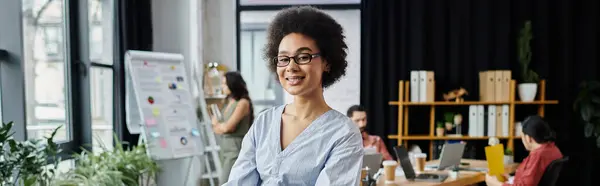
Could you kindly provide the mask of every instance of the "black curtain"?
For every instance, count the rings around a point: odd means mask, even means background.
[[[579,123],[572,106],[574,98],[577,94],[579,83],[584,80],[598,80],[600,71],[599,59],[600,45],[600,1],[594,0],[363,0],[362,7],[361,103],[369,110],[369,121],[368,130],[387,139],[388,135],[397,133],[397,106],[388,106],[388,101],[398,101],[398,80],[409,80],[410,70],[430,70],[435,72],[436,86],[436,100],[440,100],[440,95],[444,92],[461,86],[469,90],[468,100],[478,100],[478,71],[504,69],[512,70],[513,79],[520,80],[516,40],[525,20],[531,20],[533,31],[531,67],[547,82],[546,99],[559,100],[559,105],[546,105],[546,118],[557,132],[558,138],[557,144],[563,153],[571,157],[571,161],[566,168],[561,179],[573,185],[591,185],[592,175],[599,175],[599,155],[593,140],[583,139],[583,127]],[[428,133],[429,112],[420,113],[417,107],[409,119],[411,132],[415,131]],[[522,120],[527,114],[536,114],[535,109],[524,106],[517,106],[515,120]],[[516,149],[521,159],[528,154],[523,149]],[[386,140],[389,149],[396,144],[396,140]],[[515,140],[515,148],[522,146],[519,140]],[[483,152],[481,145],[477,151]],[[428,149],[428,145],[420,148]]]
[[[121,134],[122,141],[136,146],[139,136],[139,135],[130,134],[126,126],[125,97],[125,72],[124,55],[127,50],[138,50],[151,51],[153,46],[151,0],[124,0],[122,1],[117,1],[117,13],[116,30],[118,34],[117,39],[117,45],[118,51],[115,59],[119,61],[118,66],[115,71],[120,76],[115,76],[115,105],[119,105],[115,109],[115,123],[119,123],[117,131]]]

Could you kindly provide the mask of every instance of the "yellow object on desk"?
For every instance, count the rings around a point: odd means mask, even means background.
[[[488,171],[490,175],[496,176],[499,181],[502,182],[506,181],[504,176],[502,175],[505,173],[504,164],[504,156],[503,152],[504,152],[503,144],[497,144],[497,145],[485,147],[486,159],[487,159],[488,167]]]

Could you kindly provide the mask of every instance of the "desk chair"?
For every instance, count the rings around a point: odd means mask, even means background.
[[[538,185],[541,186],[555,186],[558,179],[560,173],[565,164],[569,161],[569,156],[564,156],[566,157],[552,161],[547,167]]]

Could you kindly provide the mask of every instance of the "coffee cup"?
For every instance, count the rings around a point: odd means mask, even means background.
[[[427,154],[423,153],[416,153],[414,156],[416,161],[416,165],[417,171],[422,172],[424,171],[425,166],[426,162]]]
[[[394,183],[395,179],[395,171],[396,167],[398,164],[396,161],[392,160],[386,160],[385,162],[384,160],[382,164],[384,168],[385,179],[385,183],[387,184]]]

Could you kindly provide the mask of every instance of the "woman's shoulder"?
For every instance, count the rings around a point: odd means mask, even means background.
[[[362,143],[360,132],[359,128],[353,122],[350,118],[340,112],[336,110],[330,110],[321,121],[323,122],[322,128],[324,128],[324,132],[329,133],[329,136],[333,138],[356,140],[360,141]]]
[[[266,125],[270,123],[273,119],[275,117],[278,115],[278,112],[281,113],[281,109],[283,109],[284,105],[279,105],[281,106],[276,106],[269,108],[264,109],[258,112],[257,117],[255,117],[255,119],[254,123],[263,126],[261,125]]]
[[[344,114],[336,110],[333,109],[329,111],[329,113],[324,120],[325,121],[331,124],[335,128],[344,130],[350,132],[350,131],[355,132],[359,132],[358,128],[350,118]]]

